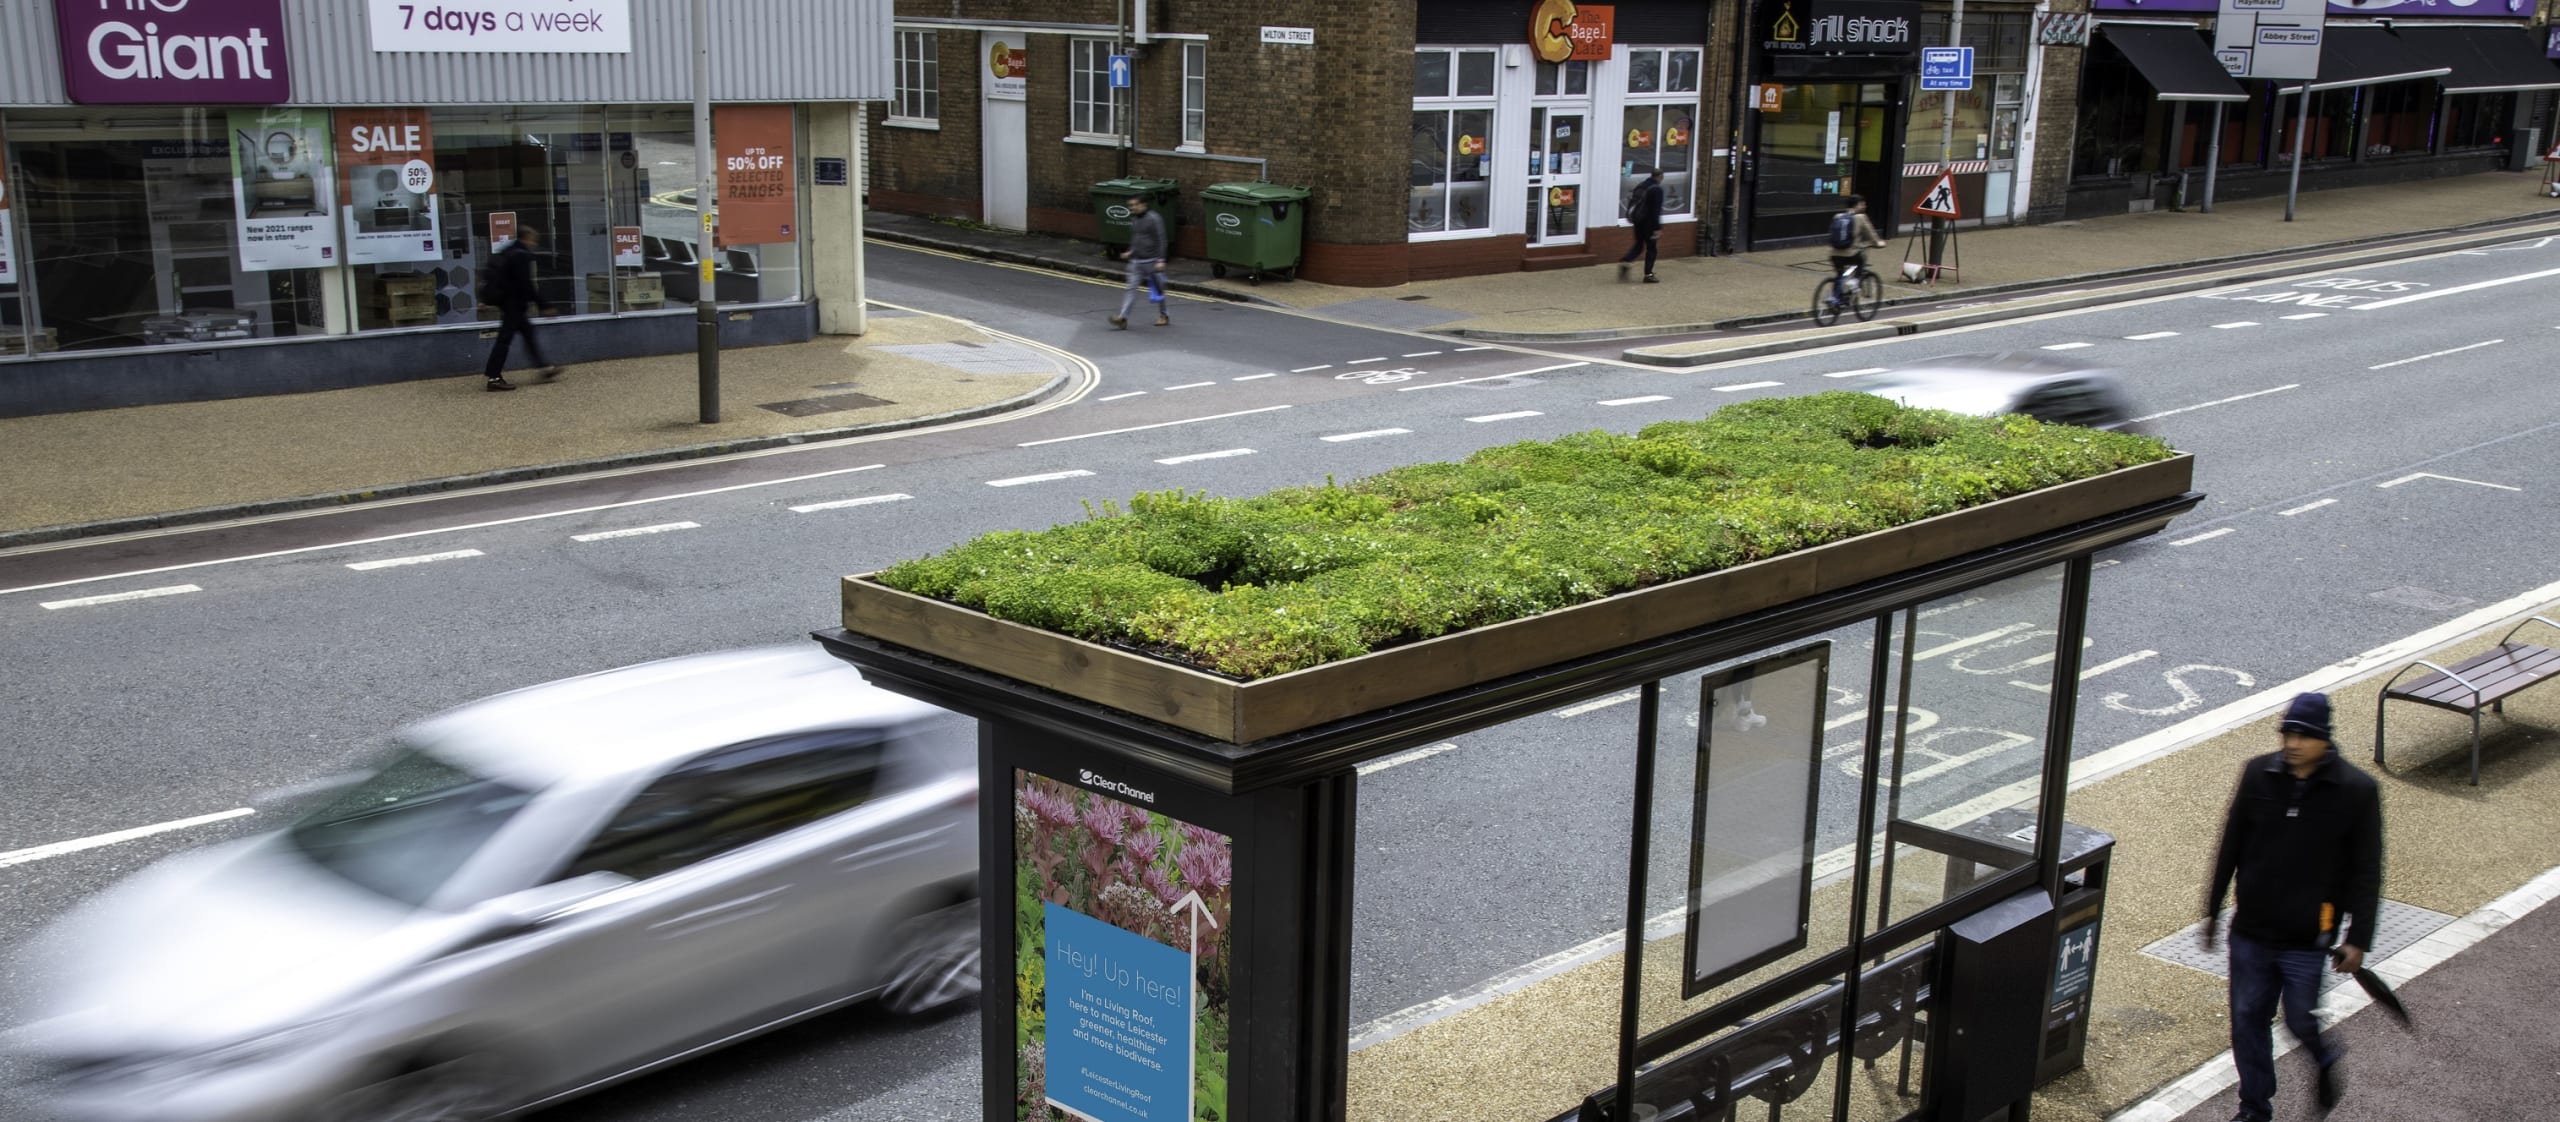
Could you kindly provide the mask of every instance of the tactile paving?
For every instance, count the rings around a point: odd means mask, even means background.
[[[2386,959],[2454,920],[2452,916],[2386,898],[2382,901],[2380,918],[2375,929],[2376,937],[2367,957],[2368,966]],[[2229,973],[2227,945],[2207,951],[2202,944],[2202,920],[2141,949],[2145,955],[2228,979]],[[2348,979],[2345,975],[2323,973],[2322,991]],[[2224,925],[2227,933],[2230,913],[2224,912]]]

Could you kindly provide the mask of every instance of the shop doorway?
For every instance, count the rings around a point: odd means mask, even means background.
[[[1754,246],[1823,238],[1843,196],[1854,193],[1866,198],[1870,215],[1880,231],[1891,235],[1899,211],[1895,175],[1902,158],[1903,107],[1897,82],[1827,82],[1781,85],[1778,107],[1756,113],[1757,153],[1751,186],[1751,223],[1749,239]]]
[[[1024,37],[1017,33],[1009,37],[984,33],[980,47],[982,146],[982,221],[991,226],[1019,230],[1027,228],[1027,118],[1019,77],[996,74],[996,58],[1021,57]]]
[[[1531,246],[1577,244],[1582,242],[1585,183],[1585,147],[1588,113],[1579,108],[1569,110],[1540,107],[1531,110],[1532,171],[1528,181],[1527,240]]]

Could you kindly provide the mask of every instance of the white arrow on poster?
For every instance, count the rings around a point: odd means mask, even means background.
[[[1914,213],[1918,215],[1956,219],[1961,217],[1959,210],[1953,179],[1953,172],[1944,172],[1914,207]]]

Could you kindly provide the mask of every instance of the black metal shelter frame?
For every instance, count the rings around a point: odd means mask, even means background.
[[[1627,946],[1616,1087],[1594,1095],[1568,1117],[1616,1120],[1617,1091],[1674,1071],[1655,1065],[1733,1028],[1782,1020],[1829,1025],[1798,1051],[1815,1064],[1837,1062],[1832,1118],[1847,1117],[1851,1063],[1869,1051],[1875,1010],[1910,1011],[1925,998],[1939,1011],[1968,1001],[1946,973],[1891,951],[2035,892],[2059,901],[2073,872],[2062,819],[2093,554],[2159,531],[2204,498],[2194,492],[1686,632],[1252,744],[1224,743],[839,629],[815,636],[877,683],[981,719],[981,791],[1012,791],[1017,769],[1102,791],[1142,788],[1161,812],[1226,833],[1235,849],[1229,1116],[1235,1122],[1332,1122],[1345,1116],[1358,763],[1633,687],[1641,692],[1626,898]],[[1961,854],[1964,839],[1917,837],[1929,828],[1899,822],[1877,780],[1889,734],[1887,706],[1868,706],[1847,942],[1816,959],[1647,1034],[1639,1020],[1662,680],[1867,622],[1879,638],[1866,675],[1870,698],[1885,698],[1893,665],[1888,638],[1902,642],[1901,676],[1908,687],[1911,610],[1927,602],[2060,563],[2064,574],[2031,857],[2013,853],[1965,890],[1915,914],[1866,923],[1878,876],[1865,856],[1882,810],[1893,837]],[[1000,801],[980,815],[982,924],[991,982],[981,1000],[986,1118],[1012,1120],[1016,1111],[1013,819]],[[1944,1100],[1965,1092],[1964,1074],[1950,1071],[1906,1118],[1956,1118]],[[1727,1078],[1724,1102],[1696,1101],[1696,1118],[1729,1117],[1735,1091]],[[1813,1079],[1798,1062],[1788,1070],[1800,1096]],[[1951,1017],[1933,1010],[1928,1031],[1943,1034]]]

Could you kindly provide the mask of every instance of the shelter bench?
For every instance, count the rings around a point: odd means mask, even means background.
[[[2560,624],[2537,615],[2515,625],[2494,648],[2447,668],[2425,660],[2411,661],[2387,682],[2377,702],[2373,759],[2378,767],[2385,763],[2385,715],[2389,701],[2408,701],[2469,715],[2471,722],[2470,784],[2479,785],[2480,715],[2484,708],[2503,715],[2505,698],[2560,674],[2560,650],[2533,644],[2512,642],[2515,633],[2535,621],[2560,631]],[[2422,666],[2434,672],[2402,686],[2398,684],[2401,677]]]

